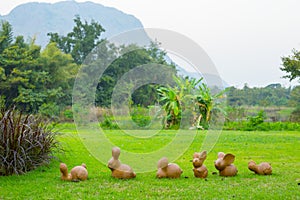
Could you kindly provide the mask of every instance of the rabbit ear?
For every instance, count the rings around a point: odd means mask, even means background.
[[[235,156],[232,154],[226,154],[223,159],[226,165],[229,165],[233,163],[235,159]]]
[[[161,158],[158,162],[157,167],[160,168],[164,168],[168,166],[168,159],[165,157]]]
[[[199,157],[201,160],[205,160],[207,156],[207,151],[202,151],[199,156]]]
[[[225,155],[223,152],[219,152],[218,154],[218,158],[221,159],[223,159]]]
[[[120,155],[120,148],[116,147],[113,147],[112,152],[112,157],[117,160],[118,160],[118,159]]]

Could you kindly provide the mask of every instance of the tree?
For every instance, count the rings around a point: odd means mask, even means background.
[[[29,91],[35,88],[34,82],[37,80],[42,80],[41,76],[44,76],[35,70],[39,67],[37,60],[38,56],[39,58],[40,47],[34,44],[34,42],[29,44],[25,43],[22,36],[18,36],[15,41],[10,44],[5,48],[1,54],[0,66],[4,69],[4,74],[0,86],[0,95],[5,96],[6,102],[7,105],[18,104],[18,108],[19,107],[23,108],[23,110],[30,111],[33,105],[33,101],[37,102],[40,101],[40,96],[32,97],[35,95]],[[24,90],[29,90],[27,92]]]
[[[0,53],[2,53],[4,49],[5,49],[12,43],[13,39],[13,34],[12,27],[9,22],[5,21],[3,21],[1,22],[0,37]]]
[[[98,56],[99,61],[97,61],[100,65],[107,60],[113,61],[106,69],[102,75],[99,82],[97,86],[96,99],[96,103],[98,106],[109,107],[111,103],[111,98],[113,90],[116,85],[118,80],[125,74],[131,70],[135,68],[140,66],[147,65],[143,70],[142,74],[151,74],[152,67],[154,67],[163,64],[167,69],[162,68],[156,77],[152,77],[153,83],[157,80],[171,80],[172,76],[176,74],[175,66],[169,64],[163,59],[160,57],[165,53],[154,46],[153,44],[149,49],[139,47],[134,44],[125,46],[113,47],[109,47],[109,51],[105,52],[101,51]],[[153,104],[157,102],[156,85],[146,84],[136,90],[131,95],[132,103],[136,105],[140,105],[145,107]],[[139,81],[138,75],[134,81]],[[102,44],[96,48],[103,48]],[[121,56],[118,55],[121,53]],[[127,92],[129,91],[129,87]]]
[[[35,44],[35,39],[25,43],[23,36],[17,36],[16,38],[12,38],[12,28],[9,23],[2,23],[2,27],[0,30],[0,92],[1,105],[5,103],[6,108],[13,105],[24,112],[33,113],[37,113],[42,105],[46,109],[51,104],[52,108],[60,106],[61,107],[68,105],[71,105],[71,94],[74,78],[77,73],[78,67],[74,62],[71,56],[62,52],[57,48],[55,43],[50,43],[41,53],[41,47]]]
[[[43,81],[43,91],[48,91],[47,100],[43,102],[47,104],[50,103],[54,103],[61,106],[59,107],[70,106],[72,103],[72,94],[73,84],[77,73],[79,68],[79,66],[75,64],[70,54],[66,54],[62,52],[57,48],[56,43],[49,43],[46,47],[42,52],[38,60],[40,65],[43,66],[39,70],[46,75]]]
[[[285,75],[284,78],[289,78],[290,82],[291,81],[295,79],[299,78],[299,82],[300,80],[300,51],[298,51],[295,49],[292,50],[293,55],[288,56],[286,57],[282,57],[282,63],[283,67],[279,68],[289,74],[287,75]]]
[[[83,23],[78,15],[77,15],[74,20],[75,25],[72,32],[68,33],[67,36],[61,36],[57,33],[48,33],[48,36],[50,36],[50,42],[54,42],[57,43],[58,48],[62,50],[65,54],[71,54],[74,60],[78,64],[82,64],[86,57],[92,50],[96,46],[102,41],[100,38],[102,32],[106,31],[100,24],[92,20],[90,24],[86,21]]]
[[[293,107],[300,107],[300,86],[297,86],[293,88],[290,95],[289,105]]]
[[[296,86],[296,88],[295,86],[291,92],[290,98],[289,105],[294,107],[295,108],[292,112],[290,118],[291,121],[300,122],[300,86]]]

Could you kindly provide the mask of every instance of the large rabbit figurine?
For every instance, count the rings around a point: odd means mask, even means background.
[[[136,175],[133,171],[131,167],[125,164],[122,164],[119,160],[120,152],[120,148],[116,147],[113,147],[112,150],[112,157],[108,162],[108,167],[112,172],[112,176],[116,178],[122,179],[126,179],[135,178],[136,176]]]
[[[193,168],[194,175],[195,177],[200,178],[206,178],[208,174],[208,171],[205,165],[203,165],[203,163],[205,160],[207,156],[207,152],[205,151],[203,151],[199,153],[197,152],[194,153],[192,163],[193,161],[194,170]]]
[[[248,166],[249,170],[250,170],[256,173],[256,174],[263,175],[271,175],[272,173],[272,169],[271,164],[267,162],[263,162],[258,165],[253,161],[250,161],[248,164]]]
[[[67,165],[65,163],[61,163],[60,166],[61,178],[62,180],[73,181],[82,181],[87,180],[88,176],[88,172],[85,164],[83,164],[80,166],[76,166],[73,168],[72,169],[70,173],[68,173]]]
[[[183,171],[181,169],[177,164],[173,163],[169,163],[167,158],[165,156],[158,161],[158,170],[156,176],[158,178],[179,178],[181,175]]]
[[[224,154],[223,152],[219,152],[218,154],[218,158],[215,162],[215,168],[219,171],[219,175],[222,176],[234,176],[236,175],[238,171],[236,167],[232,164],[234,162],[235,158],[236,157],[232,154]]]

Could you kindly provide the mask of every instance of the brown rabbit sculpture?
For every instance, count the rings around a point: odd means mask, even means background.
[[[265,175],[271,175],[272,173],[272,169],[271,164],[267,162],[263,162],[258,165],[253,161],[250,161],[248,164],[249,171],[250,170],[252,171],[256,173],[254,174]]]
[[[158,161],[158,170],[156,176],[158,178],[179,178],[181,175],[183,171],[181,169],[177,164],[173,163],[169,163],[167,158],[165,156]]]
[[[232,154],[224,154],[223,152],[219,152],[218,154],[218,158],[215,162],[215,168],[219,171],[219,175],[222,176],[234,176],[236,175],[238,171],[236,167],[232,164],[234,162],[235,158],[236,157]]]
[[[119,160],[120,152],[120,148],[116,147],[113,147],[112,150],[112,157],[108,162],[108,167],[112,172],[112,176],[116,178],[122,179],[126,179],[135,178],[136,176],[136,175],[133,171],[131,167],[125,164],[122,164]]]
[[[195,177],[200,178],[206,178],[208,174],[208,171],[205,165],[203,165],[203,163],[205,160],[207,156],[207,152],[205,151],[203,151],[199,153],[197,152],[194,153],[192,163],[193,161],[194,170],[193,168],[194,175]]]
[[[73,168],[72,169],[70,173],[68,173],[67,165],[64,163],[62,163],[60,164],[61,180],[74,181],[74,182],[87,180],[88,176],[88,172],[85,164],[83,164],[80,166],[76,166]]]

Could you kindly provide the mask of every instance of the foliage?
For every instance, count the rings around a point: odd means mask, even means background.
[[[293,107],[296,107],[300,105],[300,86],[297,86],[293,88],[290,94],[290,96],[289,105]]]
[[[67,34],[67,36],[61,36],[57,33],[48,33],[48,36],[50,36],[50,41],[53,42],[57,43],[58,48],[62,50],[63,52],[67,54],[71,54],[74,60],[77,64],[82,64],[85,59],[87,56],[92,50],[96,46],[101,42],[101,38],[100,40],[101,33],[105,31],[103,27],[98,23],[93,20],[92,20],[90,24],[86,21],[83,23],[80,18],[79,16],[76,16],[74,20],[75,26],[73,27],[73,31]]]
[[[287,75],[285,75],[284,78],[288,78],[291,81],[298,78],[300,82],[300,51],[293,49],[292,51],[292,55],[280,58],[282,59],[282,63],[283,67],[279,68],[283,71],[289,74]]]
[[[146,127],[150,124],[151,120],[151,117],[149,115],[149,110],[146,108],[139,106],[133,106],[131,109],[131,117],[133,122],[137,124],[138,127]]]
[[[201,82],[202,78],[198,80],[194,79],[189,80],[188,76],[184,78],[181,77],[173,76],[173,78],[176,84],[172,87],[170,85],[166,87],[162,86],[157,89],[158,94],[160,98],[159,100],[167,114],[165,121],[165,126],[168,128],[178,128],[182,120],[182,112],[187,112],[187,110],[194,111],[194,94],[196,86]],[[195,118],[192,114],[189,118]],[[188,119],[183,121],[189,121]]]
[[[167,128],[172,128],[172,126],[179,127],[177,126],[185,127],[187,122],[188,127],[192,126],[197,128],[201,128],[208,129],[211,118],[212,113],[219,111],[223,112],[223,110],[218,107],[219,103],[218,101],[223,97],[223,91],[216,94],[212,94],[209,87],[204,83],[201,82],[202,78],[197,80],[193,78],[191,80],[187,77],[183,78],[174,76],[175,86],[171,87],[172,86],[164,87],[162,86],[157,89],[157,91],[160,97],[160,102],[162,103],[163,107],[167,114],[165,124]]]
[[[41,71],[45,74],[45,78],[43,84],[44,88],[42,89],[48,91],[47,98],[44,102],[49,103],[55,103],[61,107],[70,106],[72,102],[72,94],[73,84],[77,74],[79,66],[74,63],[71,55],[63,53],[57,48],[55,43],[49,43],[43,51],[42,51],[38,61],[42,67]]]
[[[296,107],[294,111],[293,110],[290,116],[290,121],[295,122],[300,122],[300,106]]]
[[[214,111],[215,114],[219,113],[225,114],[225,110],[221,108],[220,104],[223,102],[219,101],[224,98],[224,91],[218,92],[220,93],[212,94],[212,93],[209,87],[205,84],[198,85],[198,89],[196,97],[197,102],[196,103],[197,106],[201,115],[199,116],[200,120],[199,121],[199,125],[203,127],[204,129],[208,129],[209,127],[209,122],[211,121],[211,117]]]
[[[291,88],[285,88],[280,85],[280,84],[271,84],[267,86],[260,88],[249,88],[246,84],[242,89],[234,88],[236,87],[231,87],[227,88],[226,92],[227,96],[227,103],[228,105],[233,107],[244,106],[284,106],[288,103],[291,90]]]
[[[157,46],[159,44],[152,44],[148,49],[139,47],[133,44],[125,46],[121,46],[117,47],[112,44],[102,44],[97,48],[105,49],[105,48],[109,49],[104,54],[103,51],[98,52],[98,57],[96,62],[101,65],[101,61],[104,62],[110,61],[112,62],[106,69],[102,75],[97,86],[96,97],[96,105],[103,107],[109,107],[111,103],[111,97],[118,80],[126,73],[136,67],[146,65],[143,69],[143,74],[151,74],[151,71],[163,64],[166,69],[161,68],[158,76],[152,77],[152,82],[159,82],[159,80],[172,80],[172,76],[176,74],[176,69],[172,64],[168,64],[163,58],[165,56],[165,52],[158,49]],[[131,99],[134,105],[140,105],[146,107],[155,104],[157,101],[157,95],[156,90],[157,86],[154,84],[150,84],[144,85],[136,89],[133,93],[129,93],[131,88],[134,87],[134,83],[130,83],[126,86],[124,86],[123,90],[119,92],[121,95]],[[140,76],[137,76],[135,81],[139,81]],[[123,55],[119,56],[118,55],[120,51]],[[125,92],[127,94],[122,94]]]
[[[5,107],[16,105],[17,108],[28,113],[38,113],[40,106],[53,103],[61,107],[71,105],[71,96],[72,86],[78,67],[73,61],[71,56],[63,53],[58,49],[54,43],[50,43],[42,52],[40,46],[35,45],[33,40],[28,43],[25,42],[22,36],[18,36],[14,39],[9,36],[12,35],[12,28],[7,22],[3,22],[0,31],[0,38],[10,38],[6,40],[2,40],[0,56],[0,94],[5,100]]]
[[[244,131],[300,131],[300,127],[299,123],[295,122],[263,122],[256,126],[251,126],[249,122],[247,121],[226,121],[224,125],[223,130],[227,130]]]
[[[40,120],[35,118],[31,115],[27,115],[25,116],[21,113],[14,109],[9,110],[0,112],[0,136],[1,140],[0,147],[0,175],[22,174],[34,169],[39,166],[44,165],[50,162],[53,157],[53,150],[57,148],[58,144],[55,138],[55,133],[50,129]]]
[[[59,106],[57,104],[53,103],[45,104],[46,103],[42,104],[39,108],[39,113],[44,117],[53,118],[57,118],[59,116],[60,112]]]
[[[266,117],[264,111],[259,111],[257,115],[255,116],[249,116],[248,119],[250,128],[251,127],[255,127],[264,122],[264,120]]]
[[[101,128],[106,129],[116,130],[120,129],[119,127],[115,122],[113,118],[114,117],[108,116],[104,116],[104,120],[101,122],[100,123]]]
[[[71,120],[72,122],[73,118],[73,112],[71,108],[67,108],[63,111],[63,115],[66,121],[70,121]]]

